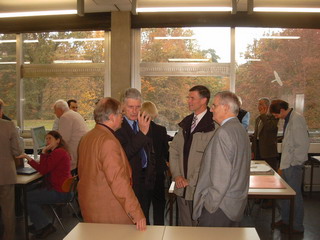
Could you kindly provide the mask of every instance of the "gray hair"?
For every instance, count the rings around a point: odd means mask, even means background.
[[[56,101],[54,105],[54,107],[55,107],[62,110],[63,112],[67,112],[65,111],[69,110],[69,106],[68,106],[67,102],[61,99],[60,99]]]
[[[121,102],[124,103],[126,99],[132,99],[141,100],[141,102],[143,101],[142,98],[141,93],[135,88],[129,88],[125,90],[120,99],[121,99]]]
[[[228,105],[230,109],[230,110],[233,114],[238,115],[240,106],[240,102],[239,99],[235,93],[228,91],[221,91],[223,92],[219,92],[214,96],[220,98],[220,104],[224,105]]]
[[[265,97],[263,97],[259,99],[259,101],[263,101],[269,108],[271,102],[269,98]]]
[[[97,104],[94,110],[94,119],[96,123],[103,123],[106,121],[108,121],[111,114],[116,114],[121,113],[121,111],[120,102],[115,99],[108,97],[104,98],[102,98]]]

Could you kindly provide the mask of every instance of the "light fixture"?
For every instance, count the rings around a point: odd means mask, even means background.
[[[137,14],[139,12],[230,12],[232,11],[232,7],[143,7],[139,8],[140,7],[136,8],[136,10]]]
[[[256,12],[288,12],[305,13],[318,13],[320,12],[320,8],[299,8],[281,7],[254,7],[253,11]]]
[[[195,37],[186,37],[180,36],[182,37],[175,37],[170,36],[166,37],[154,37],[154,39],[161,40],[168,40],[172,39],[177,40],[193,40],[197,38]]]
[[[49,38],[45,39],[48,41],[59,42],[75,42],[80,41],[84,42],[89,41],[104,41],[104,38],[79,38],[63,39],[54,39]],[[3,43],[14,43],[17,41],[15,40],[0,40],[0,44]],[[27,43],[36,43],[40,41],[36,40],[25,40],[22,42]]]
[[[262,60],[260,59],[244,59],[245,61],[250,62],[259,62]]]
[[[53,63],[57,64],[64,63],[92,63],[92,60],[54,60]]]
[[[41,11],[23,12],[16,12],[0,13],[0,18],[20,17],[40,16],[57,15],[66,15],[77,14],[77,10],[57,10],[53,11]]]
[[[181,58],[171,58],[173,59],[168,59],[169,62],[207,62],[211,59],[197,59]]]
[[[263,37],[259,37],[259,39],[294,39],[292,40],[300,39],[300,36],[261,36]]]

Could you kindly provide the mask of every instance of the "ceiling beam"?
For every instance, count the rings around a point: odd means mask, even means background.
[[[17,33],[38,32],[61,31],[74,31],[97,30],[111,30],[111,13],[87,13],[82,17],[75,15],[46,16],[30,17],[8,18],[0,18],[0,33]]]
[[[224,13],[171,13],[140,13],[132,16],[132,28],[168,27],[267,27],[274,28],[272,27],[281,28],[307,28],[320,29],[320,13],[255,13],[249,14],[246,12],[237,12],[236,14]]]

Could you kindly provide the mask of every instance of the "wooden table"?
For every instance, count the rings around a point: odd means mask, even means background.
[[[184,227],[162,226],[147,226],[147,230],[143,232],[138,231],[134,225],[107,224],[85,223],[79,223],[63,240],[140,240],[210,240],[214,239],[233,240],[235,239],[240,240],[256,240],[260,239],[255,229],[256,228],[223,228],[201,227]]]
[[[273,207],[272,208],[272,220],[271,224],[272,230],[274,229],[275,217],[275,207],[274,200],[279,199],[283,199],[290,200],[290,213],[289,226],[292,233],[293,225],[294,203],[294,198],[296,194],[294,190],[276,173],[272,176],[274,176],[279,179],[281,183],[286,187],[282,189],[253,189],[249,187],[248,198],[251,199],[271,199]],[[173,181],[169,189],[169,199],[170,215],[169,224],[172,225],[173,223],[173,205],[175,197],[175,194],[173,193],[174,187],[174,183]],[[268,164],[264,161],[252,161],[253,163],[258,164]]]
[[[29,239],[28,222],[28,218],[27,199],[27,187],[32,184],[42,179],[42,175],[38,172],[31,175],[17,175],[17,181],[16,186],[20,187],[22,189],[23,201],[23,208],[25,227],[25,239],[27,240]]]

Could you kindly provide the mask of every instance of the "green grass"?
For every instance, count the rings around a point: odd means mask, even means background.
[[[46,130],[52,130],[52,128],[54,120],[25,120],[24,123],[24,130],[30,130],[30,129],[35,127],[44,126]],[[92,129],[95,125],[95,121],[93,120],[87,120],[86,122],[88,126],[89,129]]]

